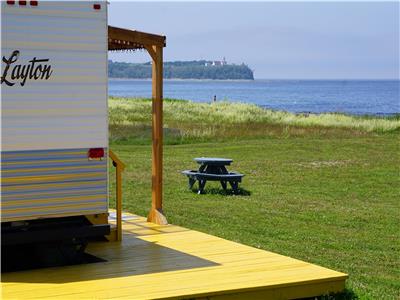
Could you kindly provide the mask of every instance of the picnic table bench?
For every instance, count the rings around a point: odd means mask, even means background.
[[[198,181],[199,185],[198,193],[200,194],[204,192],[205,185],[207,181],[219,181],[223,189],[226,190],[227,188],[227,183],[231,184],[232,189],[235,194],[238,194],[238,186],[242,179],[244,175],[236,172],[228,172],[226,166],[231,164],[233,160],[224,158],[207,158],[203,157],[193,159],[200,165],[199,170],[186,170],[181,172],[188,177],[189,181],[189,189],[192,189],[196,181]]]

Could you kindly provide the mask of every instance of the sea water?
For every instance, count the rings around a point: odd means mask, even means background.
[[[184,99],[199,102],[212,102],[216,96],[217,101],[245,102],[276,110],[283,110],[293,112],[311,112],[316,113],[335,112],[354,114],[388,115],[400,113],[400,80],[270,80],[236,81],[190,80],[164,80],[164,98]],[[119,97],[151,97],[151,80],[109,79],[109,95]]]

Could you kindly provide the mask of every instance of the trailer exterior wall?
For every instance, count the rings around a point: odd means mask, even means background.
[[[6,80],[1,82],[1,169],[2,221],[21,220],[50,217],[102,213],[107,212],[107,148],[108,144],[107,101],[107,4],[100,0],[101,9],[94,9],[93,2],[60,1],[56,2],[39,1],[37,6],[31,6],[27,0],[27,6],[21,6],[17,0],[13,6],[2,1],[1,21],[2,25],[2,41],[1,56],[13,63],[7,64],[3,59],[1,72]],[[89,160],[87,156],[88,148],[106,148],[105,157],[101,160]],[[34,60],[36,68],[22,82],[23,66],[26,70]],[[46,70],[46,66],[51,68],[51,72],[40,76]],[[19,53],[18,57],[12,55],[15,51]]]

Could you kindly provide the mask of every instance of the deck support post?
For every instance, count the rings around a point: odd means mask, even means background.
[[[163,48],[160,46],[153,46],[155,45],[146,47],[152,59],[152,204],[150,212],[147,219],[148,222],[164,225],[168,224],[167,220],[163,212],[162,205],[163,196],[162,183],[162,179],[163,165],[162,161],[163,155],[163,81]]]
[[[117,235],[117,241],[122,241],[122,174],[121,176],[122,171],[121,166],[117,164],[116,167],[116,215]]]
[[[116,171],[116,238],[114,238],[118,241],[122,241],[122,172],[123,172],[125,168],[125,164],[117,157],[111,149],[109,149],[109,157],[111,158],[113,166],[115,167]],[[113,240],[115,239],[110,238]]]

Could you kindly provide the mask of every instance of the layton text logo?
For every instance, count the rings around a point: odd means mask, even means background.
[[[2,73],[1,80],[1,84],[5,83],[5,84],[9,86],[14,86],[17,82],[23,87],[28,80],[48,80],[52,74],[53,71],[51,65],[45,63],[49,61],[49,59],[38,59],[35,57],[26,64],[21,64],[17,63],[20,55],[20,51],[14,50],[11,55],[7,58],[3,55],[2,61],[5,65]]]

